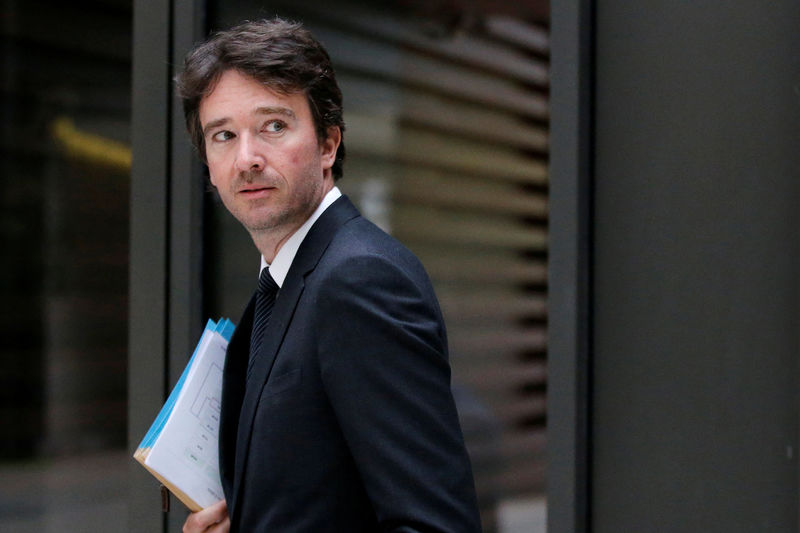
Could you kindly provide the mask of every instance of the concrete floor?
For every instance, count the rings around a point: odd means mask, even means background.
[[[0,464],[0,531],[12,533],[54,533],[58,532],[79,533],[124,533],[127,528],[127,474],[129,469],[127,453],[120,451],[57,460],[25,463]]]
[[[127,477],[131,459],[125,451],[113,451],[89,456],[25,463],[0,464],[0,532],[20,533],[125,533],[127,529]],[[498,533],[546,533],[546,502],[542,496],[501,502],[498,508]]]

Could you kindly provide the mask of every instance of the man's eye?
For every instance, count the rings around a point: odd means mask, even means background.
[[[277,133],[283,131],[287,125],[283,121],[277,120],[273,120],[266,123],[264,127],[265,131],[272,133]]]
[[[232,132],[225,130],[213,134],[212,140],[219,142],[223,142],[231,139],[235,136]]]

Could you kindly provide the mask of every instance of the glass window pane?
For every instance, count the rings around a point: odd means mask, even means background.
[[[126,525],[127,470],[127,351],[129,148],[131,6],[123,1],[76,6],[59,2],[5,2],[3,7],[2,94],[3,119],[0,146],[0,246],[3,250],[0,299],[3,303],[0,330],[3,371],[0,375],[0,408],[3,436],[0,446],[0,530],[17,532],[68,531],[123,531]]]

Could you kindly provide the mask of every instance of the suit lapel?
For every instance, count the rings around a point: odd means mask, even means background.
[[[316,265],[335,234],[344,223],[360,214],[346,196],[342,196],[327,209],[314,224],[301,245],[279,292],[258,354],[246,384],[237,431],[234,478],[234,494],[239,494],[250,446],[253,422],[263,388],[267,381],[282,342],[304,288],[304,278]],[[252,312],[250,312],[250,325],[252,329]],[[249,342],[249,330],[247,336]]]
[[[252,297],[243,314],[227,348],[223,376],[220,425],[219,432],[219,464],[221,481],[229,506],[233,507],[234,458],[237,445],[236,440],[240,412],[244,393],[246,368],[247,368],[250,334],[252,326],[255,302],[255,297]]]

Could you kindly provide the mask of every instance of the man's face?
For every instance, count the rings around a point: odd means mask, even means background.
[[[260,236],[280,243],[298,228],[311,214],[333,185],[331,170],[340,138],[339,128],[330,128],[327,140],[319,142],[306,96],[302,92],[285,95],[277,93],[235,70],[228,70],[221,77],[212,92],[201,101],[199,112],[211,182],[216,187],[225,206],[248,230],[255,239]]]

